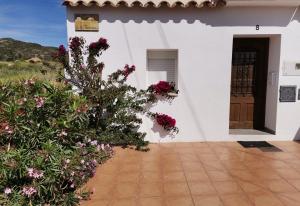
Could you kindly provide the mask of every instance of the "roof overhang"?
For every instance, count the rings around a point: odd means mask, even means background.
[[[225,0],[63,0],[63,4],[67,6],[71,6],[73,7],[81,5],[88,6],[96,5],[100,7],[102,7],[108,5],[115,7],[119,6],[124,5],[128,7],[138,6],[145,7],[151,6],[155,7],[159,7],[163,5],[167,5],[169,7],[176,7],[174,6],[186,7],[193,6],[198,7],[202,7],[206,6],[211,7],[223,6],[227,3],[226,2]]]
[[[227,0],[227,6],[264,6],[272,6],[276,7],[285,6],[299,6],[300,4],[300,0]]]
[[[159,7],[162,5],[166,5],[170,7],[180,6],[183,7],[195,6],[196,7],[205,7],[203,6],[212,7],[225,6],[225,5],[229,7],[240,6],[278,6],[276,7],[283,6],[300,6],[300,0],[63,0],[63,4],[67,6],[71,6],[73,7],[81,5],[88,6],[96,5],[102,7],[108,5],[115,7],[122,5],[124,5],[128,7],[132,7],[137,5],[142,7],[146,7],[150,6]]]

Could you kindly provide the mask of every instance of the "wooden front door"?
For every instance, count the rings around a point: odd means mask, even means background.
[[[266,90],[268,61],[269,39],[267,38],[235,38],[233,44],[232,64],[231,87],[230,119],[230,129],[256,129],[260,130],[264,129],[265,115]]]

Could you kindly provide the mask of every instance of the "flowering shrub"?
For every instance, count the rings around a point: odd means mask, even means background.
[[[101,136],[103,142],[118,145],[135,145],[137,149],[146,149],[148,142],[144,141],[145,133],[139,132],[142,121],[137,113],[146,113],[146,104],[158,101],[151,90],[139,90],[125,83],[129,77],[136,69],[134,65],[125,65],[123,69],[119,69],[109,75],[106,81],[102,76],[102,72],[105,66],[103,62],[99,61],[101,54],[109,48],[108,40],[102,38],[86,46],[84,38],[75,37],[70,39],[69,45],[71,59],[69,64],[66,49],[60,47],[56,56],[64,66],[68,75],[61,75],[61,80],[65,81],[78,90],[79,95],[84,96],[92,107],[87,112],[89,120],[89,127],[93,129],[95,133]],[[161,89],[160,94],[176,91],[174,84],[166,83],[171,87],[166,90],[162,82],[156,87]],[[87,55],[86,62],[83,55]]]
[[[149,86],[147,91],[154,94],[163,96],[169,98],[174,99],[172,98],[176,97],[179,91],[175,87],[175,83],[173,82],[160,81],[156,84],[154,84]]]
[[[15,205],[78,205],[79,201],[87,196],[88,192],[79,190],[87,180],[94,175],[96,166],[104,161],[112,155],[112,150],[109,145],[102,143],[98,135],[89,127],[88,114],[90,107],[85,98],[74,95],[68,86],[54,86],[50,84],[33,80],[29,80],[21,83],[11,84],[4,85],[0,83],[0,205],[6,206]]]
[[[148,113],[152,118],[156,120],[156,122],[166,130],[171,132],[174,133],[178,133],[179,131],[179,130],[176,126],[176,120],[170,116],[166,115],[167,114],[152,113]]]

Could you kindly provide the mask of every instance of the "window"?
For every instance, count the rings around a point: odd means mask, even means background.
[[[147,53],[147,77],[148,85],[149,85],[162,81],[175,82],[177,85],[177,69],[178,55],[178,51],[176,50],[148,50]]]

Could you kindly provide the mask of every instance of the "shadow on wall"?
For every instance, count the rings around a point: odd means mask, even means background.
[[[120,21],[124,23],[131,21],[138,23],[146,22],[151,23],[158,21],[165,23],[171,22],[178,23],[185,21],[190,24],[191,24],[197,21],[213,27],[232,26],[254,26],[258,24],[262,26],[278,26],[283,27],[288,25],[292,20],[300,21],[300,13],[297,8],[293,7],[280,8],[280,7],[255,7],[231,8],[227,7],[223,8],[194,8],[196,7],[183,8],[179,7],[171,8],[162,5],[159,9],[151,7],[143,8],[137,6],[129,8],[125,6],[121,6],[117,8],[106,6],[101,8],[97,7],[92,7],[92,10],[99,12],[100,9],[101,13],[101,21],[107,21],[111,23],[116,21]],[[74,21],[74,17],[69,16],[69,21]],[[82,12],[87,8],[82,8]]]
[[[300,139],[300,126],[294,138],[295,141],[299,141]]]
[[[151,129],[153,133],[158,133],[160,138],[161,139],[162,139],[168,136],[172,138],[176,138],[175,137],[174,135],[169,135],[171,134],[167,131],[155,121],[153,121],[153,127]]]

